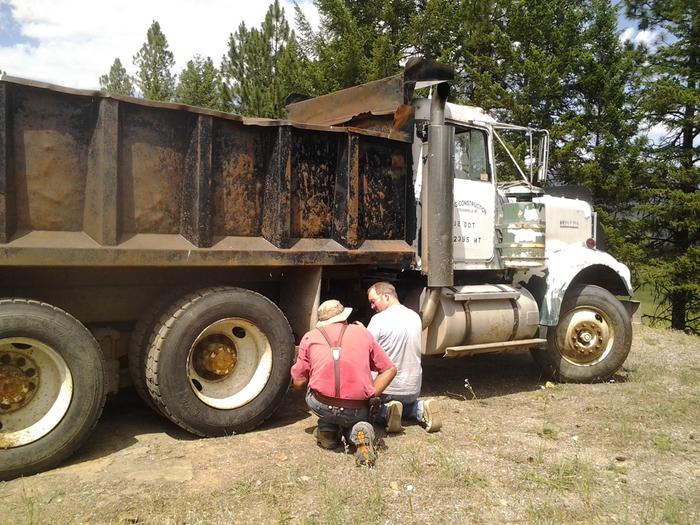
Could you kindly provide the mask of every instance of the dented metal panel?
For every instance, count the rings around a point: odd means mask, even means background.
[[[375,129],[346,128],[268,119],[250,119],[202,109],[68,89],[5,77],[0,86],[0,265],[63,265],[138,266],[183,265],[222,266],[365,264],[402,267],[412,264],[414,254],[406,240],[407,205],[412,207],[410,143]]]
[[[498,226],[502,239],[497,246],[501,253],[501,257],[506,268],[527,268],[544,266],[545,260],[545,229],[544,204],[529,202],[513,202],[502,204],[502,216]]]
[[[295,122],[316,125],[339,125],[377,131],[396,139],[412,142],[413,138],[415,110],[412,105],[413,92],[418,87],[426,87],[440,82],[451,81],[454,77],[454,72],[451,67],[415,57],[408,61],[403,72],[399,74],[320,96],[290,103],[286,106],[290,120]]]
[[[294,103],[287,106],[289,118],[294,121],[325,125],[345,123],[360,115],[393,115],[397,107],[405,103],[404,96],[404,73],[342,90],[333,93]]]

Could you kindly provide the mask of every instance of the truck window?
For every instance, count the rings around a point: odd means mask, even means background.
[[[456,130],[455,139],[454,164],[455,179],[479,181],[488,181],[490,180],[488,167],[485,132],[478,130]]]

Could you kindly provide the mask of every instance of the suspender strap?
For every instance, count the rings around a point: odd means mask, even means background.
[[[336,345],[332,344],[326,332],[323,327],[318,328],[328,345],[331,353],[334,364],[335,388],[335,397],[340,399],[340,353],[342,350],[342,340],[346,329],[348,325],[344,323],[341,328],[339,339]],[[334,348],[338,348],[338,354],[334,353]]]

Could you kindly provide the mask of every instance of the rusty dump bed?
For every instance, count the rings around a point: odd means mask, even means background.
[[[9,77],[0,80],[0,266],[230,266],[360,264],[408,266],[414,258],[410,247],[414,207],[411,174],[411,145],[404,136],[389,138],[387,133],[348,127],[331,127],[278,120],[252,119],[197,108],[67,89]]]

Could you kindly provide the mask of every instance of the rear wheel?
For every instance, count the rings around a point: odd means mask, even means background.
[[[104,363],[102,353],[95,339],[83,325],[64,311],[46,304],[22,299],[0,300],[0,479],[7,479],[48,469],[58,464],[76,450],[86,439],[99,418],[105,401]]]
[[[155,328],[164,312],[180,297],[186,294],[185,289],[171,291],[161,296],[156,301],[149,305],[138,320],[132,332],[129,343],[128,356],[128,367],[134,389],[145,403],[154,410],[158,411],[158,407],[154,403],[148,390],[146,379],[146,363],[148,350]]]
[[[155,329],[147,360],[147,383],[150,395],[160,410],[181,427],[197,435],[214,436],[247,431],[258,425],[274,411],[289,385],[293,351],[293,336],[286,318],[276,305],[262,295],[240,288],[222,287],[204,289],[185,296],[163,315]]]
[[[605,380],[617,371],[623,364],[631,348],[632,334],[631,320],[623,306],[610,292],[597,286],[587,285],[570,291],[563,302],[559,324],[549,331],[546,349],[532,351],[536,359],[556,379],[567,382],[588,382]]]

